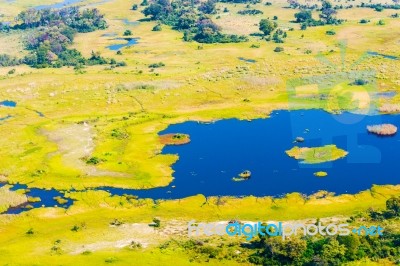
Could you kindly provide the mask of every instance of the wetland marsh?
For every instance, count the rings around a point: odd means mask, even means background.
[[[233,265],[394,265],[398,259],[400,184],[397,166],[400,148],[400,135],[392,129],[400,127],[400,107],[399,36],[400,23],[397,4],[383,1],[286,1],[195,1],[190,4],[184,1],[134,0],[26,0],[16,1],[0,0],[0,129],[2,133],[0,155],[0,264],[15,265],[130,265]],[[351,241],[338,237],[291,238],[284,242],[273,238],[245,242],[245,238],[206,237],[197,239],[187,237],[187,221],[194,220],[222,223],[271,220],[316,223],[346,222],[353,226],[380,224],[390,232],[381,239],[357,237]],[[299,252],[292,256],[286,252],[293,247]],[[390,134],[379,134],[383,129],[390,129]],[[367,252],[352,253],[353,249]]]

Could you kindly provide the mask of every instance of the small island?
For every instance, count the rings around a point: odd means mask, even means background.
[[[328,173],[323,171],[318,171],[320,172],[316,172],[315,171],[314,176],[319,177],[325,177],[329,174]]]
[[[367,129],[369,133],[371,133],[382,136],[389,136],[393,135],[397,133],[397,128],[395,125],[389,124],[382,124],[380,125],[375,125],[367,126]]]
[[[233,177],[232,180],[235,181],[241,181],[248,180],[251,176],[251,172],[248,170],[246,170],[239,174],[239,177]]]
[[[177,133],[174,133],[170,134],[160,135],[160,142],[165,145],[181,145],[186,144],[190,142],[190,138],[189,135],[185,134]]]
[[[310,147],[300,147],[296,146],[286,152],[287,155],[298,160],[302,160],[302,163],[309,164],[315,164],[327,162],[336,160],[344,157],[349,153],[344,150],[337,148],[336,145],[327,145],[325,146],[308,148]]]

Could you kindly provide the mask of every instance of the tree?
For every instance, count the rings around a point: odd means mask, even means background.
[[[346,247],[338,242],[335,238],[331,238],[327,244],[326,244],[322,247],[321,258],[326,264],[331,265],[338,265],[341,259],[345,254],[346,252]]]
[[[308,22],[306,21],[312,20],[312,15],[311,11],[303,10],[297,13],[295,13],[296,22],[299,23]]]
[[[211,14],[215,13],[216,3],[214,0],[207,0],[207,1],[202,3],[199,7],[199,11],[200,11],[206,14]]]
[[[392,197],[386,201],[386,206],[387,210],[392,212],[395,216],[400,216],[400,197]]]
[[[289,2],[290,7],[295,9],[296,8],[301,5],[299,3],[297,0],[287,0],[288,4]]]
[[[130,30],[125,30],[123,34],[125,36],[131,36],[132,35],[132,31]]]
[[[350,235],[342,236],[338,236],[337,239],[338,240],[340,244],[344,245],[346,247],[346,251],[345,255],[347,259],[347,260],[351,261],[359,259],[358,258],[358,254],[359,248],[361,244],[360,240],[358,235],[352,234]]]
[[[172,11],[172,9],[171,4],[169,0],[158,0],[153,3],[152,3],[143,10],[143,14],[147,17],[148,16],[150,16],[152,20],[156,20],[164,18],[168,16]]]
[[[155,25],[152,29],[152,31],[161,31],[162,29],[161,24],[159,24]]]
[[[262,19],[259,24],[259,28],[264,34],[265,35],[269,35],[277,28],[278,24],[276,22],[268,20],[269,19]]]
[[[321,20],[327,24],[332,24],[336,23],[337,19],[336,21],[335,15],[337,14],[337,11],[336,10],[332,8],[332,4],[331,3],[327,1],[323,1],[322,4],[321,12],[320,16]]]
[[[180,16],[177,24],[176,27],[179,30],[183,30],[190,29],[196,26],[197,20],[197,18],[196,13],[195,13],[191,11],[187,11]]]

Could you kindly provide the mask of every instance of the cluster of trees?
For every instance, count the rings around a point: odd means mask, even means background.
[[[5,67],[18,65],[22,63],[22,60],[17,58],[16,57],[5,54],[0,54],[0,66]]]
[[[395,217],[400,217],[400,197],[392,197],[386,201],[386,210],[380,211],[375,211],[374,209],[370,209],[369,211],[369,215],[372,220],[377,221],[382,221],[386,219],[397,218]]]
[[[175,0],[171,2],[168,0],[153,0],[143,11],[144,15],[152,20],[157,21],[163,24],[172,26],[175,29],[184,32],[183,40],[190,41],[194,40],[201,43],[218,43],[241,42],[248,41],[247,37],[243,36],[225,34],[221,33],[220,27],[214,23],[208,15],[216,12],[216,0],[208,0],[203,2],[197,1],[193,1],[189,3],[182,0]]]
[[[400,234],[389,230],[385,230],[382,236],[367,236],[352,234],[345,236],[315,237],[294,237],[283,240],[279,237],[260,236],[251,243],[259,250],[248,258],[250,262],[259,265],[341,265],[348,262],[362,260],[360,259],[368,258],[373,261],[381,259],[388,259],[392,261],[396,261],[400,255]],[[400,217],[400,197],[392,197],[386,201],[386,210],[380,211],[369,210],[369,214],[373,221],[381,221],[385,219],[397,218]]]
[[[355,234],[344,236],[336,236],[316,239],[308,238],[292,238],[284,240],[278,237],[261,238],[254,243],[260,250],[249,257],[249,261],[258,265],[341,265],[347,262],[357,261],[366,258],[368,258],[374,261],[385,258],[395,261],[400,254],[399,246],[400,242],[400,234],[392,233],[387,232],[384,236],[379,237],[363,236],[359,236]]]
[[[287,36],[287,32],[280,29],[277,29],[278,25],[277,22],[267,19],[262,19],[259,24],[259,30],[262,31],[265,36],[265,40],[269,41],[272,39],[275,43],[284,43],[284,40]],[[283,49],[278,51],[277,52],[283,51]]]
[[[398,10],[400,9],[400,5],[399,0],[393,0],[393,4],[385,3],[384,4],[380,3],[371,3],[366,3],[362,2],[361,4],[356,5],[356,7],[361,7],[370,8],[374,9],[379,12],[383,11],[385,9],[393,9]],[[288,3],[291,8],[296,9],[313,10],[317,10],[319,5],[315,4],[302,4],[297,0],[287,0]],[[332,8],[336,10],[339,9],[349,9],[355,7],[353,6],[355,5],[351,4],[344,6],[343,4],[339,5],[338,4],[332,7]]]
[[[336,17],[337,11],[333,8],[331,3],[327,1],[323,1],[319,16],[320,20],[316,20],[312,17],[312,13],[311,10],[306,10],[304,9],[299,12],[294,14],[297,23],[301,23],[302,24],[301,29],[305,30],[306,28],[310,26],[331,25],[335,25],[343,23],[343,20],[337,19]]]
[[[361,3],[361,5],[359,7],[371,8],[374,9],[379,12],[383,11],[385,9],[391,9],[398,10],[400,9],[400,5],[398,1],[394,1],[393,0],[394,4],[386,4],[388,3],[383,4],[379,3]]]
[[[309,10],[317,9],[318,7],[318,5],[316,4],[311,5],[307,3],[308,4],[302,4],[298,2],[300,1],[296,0],[287,0],[288,3],[291,8],[295,9],[299,8],[300,9],[311,9]]]
[[[256,265],[277,266],[281,265],[310,266],[347,265],[347,263],[356,262],[358,266],[364,260],[369,260],[377,262],[381,259],[391,260],[394,264],[399,263],[400,249],[400,233],[396,230],[386,226],[379,235],[375,229],[376,235],[364,235],[363,231],[359,234],[351,233],[348,235],[324,235],[304,236],[299,232],[297,236],[291,236],[284,239],[280,236],[270,236],[267,234],[255,236],[250,242],[242,242],[234,240],[231,242],[218,242],[217,244],[208,238],[200,240],[196,238],[187,240],[186,241],[177,239],[169,240],[159,246],[160,250],[168,249],[175,250],[182,250],[190,256],[190,262],[202,263],[221,260],[233,260],[241,263],[248,262]],[[366,225],[371,224],[377,226],[382,219],[388,220],[393,218],[397,220],[400,218],[400,197],[392,197],[386,201],[386,210],[379,212],[371,210],[363,214],[358,214],[357,217],[352,217],[346,222],[350,224],[354,223],[354,227],[359,226],[359,222]],[[368,217],[368,213],[378,214],[378,219]],[[317,218],[316,227],[322,222]]]
[[[58,26],[70,28],[78,32],[91,32],[100,29],[104,29],[108,26],[102,15],[97,8],[91,9],[86,9],[82,11],[77,6],[58,9],[29,9],[20,13],[16,18],[17,23],[14,28],[24,29],[28,28],[47,27]]]
[[[77,32],[84,33],[106,28],[107,24],[102,14],[96,9],[86,9],[82,11],[77,7],[68,7],[60,9],[43,9],[41,10],[31,9],[21,12],[16,18],[16,25],[10,28],[13,30],[23,30],[30,29],[24,40],[25,47],[30,53],[20,60],[11,57],[3,56],[0,59],[4,64],[13,65],[23,63],[38,68],[72,66],[78,69],[85,65],[108,64],[118,64],[113,60],[102,58],[99,53],[92,52],[91,58],[84,58],[78,50],[67,48],[73,41],[74,37]]]

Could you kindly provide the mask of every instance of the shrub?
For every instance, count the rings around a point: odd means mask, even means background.
[[[276,47],[274,50],[274,52],[280,52],[284,51],[284,48],[282,47]]]
[[[371,21],[366,19],[361,19],[359,23],[364,24],[365,24]]]
[[[71,231],[76,232],[77,232],[81,229],[80,228],[78,225],[74,225],[71,229]]]
[[[132,34],[131,30],[125,30],[123,34],[123,36],[131,36]]]
[[[138,5],[136,4],[135,3],[132,7],[132,10],[137,10],[138,9]]]
[[[160,63],[154,63],[149,65],[149,68],[158,68],[163,67],[166,65],[162,62],[158,62]]]
[[[334,35],[337,33],[333,30],[329,30],[325,32],[327,33],[325,34],[330,35]]]
[[[119,129],[113,129],[111,133],[111,136],[118,139],[127,139],[129,137],[128,133],[120,131]]]
[[[256,15],[263,14],[263,12],[259,10],[255,9],[250,9],[248,10],[243,10],[236,12],[240,15]]]
[[[122,67],[127,66],[127,63],[124,61],[119,61],[121,62],[117,62],[116,65],[118,67]]]
[[[152,31],[161,31],[162,29],[161,25],[159,24],[155,25],[152,29]]]
[[[160,227],[161,223],[161,220],[158,218],[153,218],[153,227],[157,227],[156,228]]]
[[[102,160],[100,158],[96,157],[93,157],[89,158],[86,162],[87,164],[96,165],[102,162]]]
[[[353,85],[362,86],[368,84],[368,81],[363,79],[356,79],[353,83]]]

